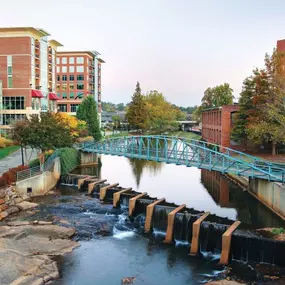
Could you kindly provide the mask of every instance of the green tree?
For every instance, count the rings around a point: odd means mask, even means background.
[[[113,115],[112,118],[112,120],[116,129],[118,129],[120,126],[121,121],[121,117],[118,115]]]
[[[91,96],[87,96],[82,102],[79,106],[77,110],[77,114],[76,115],[78,119],[86,122],[88,127],[89,134],[93,137],[95,141],[99,141],[102,137],[100,128],[99,123],[97,109],[96,103],[93,97]]]
[[[75,140],[71,133],[70,127],[62,121],[60,121],[56,115],[52,113],[48,112],[46,113],[42,113],[40,117],[37,115],[32,115],[27,119],[15,123],[12,128],[12,136],[15,141],[23,146],[38,150],[40,163],[43,163],[44,159],[44,155],[46,151],[59,148],[66,147],[71,147]]]
[[[124,111],[125,107],[124,103],[118,103],[120,104],[116,104],[118,105],[116,106],[118,111]]]
[[[177,108],[168,102],[167,102],[162,93],[157,92],[159,91],[154,90],[152,91],[151,91],[145,96],[145,100],[147,105],[148,113],[148,129],[152,129],[163,130],[168,127],[169,127],[175,123],[178,119],[183,117],[182,112]]]
[[[126,115],[127,120],[129,124],[133,127],[143,130],[143,131],[147,129],[148,112],[146,103],[143,94],[142,96],[140,85],[138,81],[137,83],[135,91],[135,92],[132,97],[132,99],[128,107]]]

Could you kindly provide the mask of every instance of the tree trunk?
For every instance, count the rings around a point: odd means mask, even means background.
[[[276,154],[276,142],[272,142],[272,155],[275,156]]]

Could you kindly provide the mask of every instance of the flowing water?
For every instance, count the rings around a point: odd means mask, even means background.
[[[110,183],[119,183],[123,187],[131,187],[136,191],[147,192],[150,197],[165,198],[169,203],[186,204],[188,212],[176,214],[174,232],[175,246],[165,245],[161,243],[165,235],[167,215],[174,207],[156,205],[154,212],[153,226],[154,230],[152,234],[144,235],[143,230],[144,220],[143,209],[152,201],[148,198],[140,200],[137,214],[134,220],[129,218],[127,213],[128,197],[124,195],[120,209],[113,209],[112,205],[102,204],[94,197],[89,197],[75,188],[68,186],[61,186],[55,195],[34,199],[40,203],[39,211],[29,219],[46,219],[55,220],[62,225],[68,224],[75,227],[77,231],[75,238],[80,241],[81,246],[59,260],[61,276],[59,280],[55,281],[53,285],[68,285],[121,284],[121,277],[136,277],[135,285],[200,284],[211,280],[224,278],[228,269],[218,265],[221,241],[217,235],[218,231],[224,232],[226,228],[222,225],[213,229],[210,223],[203,223],[201,230],[201,245],[202,255],[198,257],[188,257],[192,221],[197,219],[197,211],[209,211],[213,214],[232,220],[238,219],[244,224],[254,228],[267,227],[284,227],[283,222],[266,208],[237,186],[218,174],[180,166],[136,160],[112,156],[102,156],[102,167],[100,171],[95,168],[76,169],[75,173],[82,174],[96,174]],[[231,274],[245,280],[258,280],[258,273],[254,271],[250,265],[233,262]],[[66,177],[66,184],[76,184],[76,180]],[[237,251],[236,255],[242,254]]]

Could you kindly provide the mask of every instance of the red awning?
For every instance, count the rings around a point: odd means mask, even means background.
[[[58,96],[54,93],[49,93],[49,100],[59,100]]]
[[[43,93],[42,95],[41,91],[37,90],[31,90],[32,92],[32,97],[37,98],[44,98]]]

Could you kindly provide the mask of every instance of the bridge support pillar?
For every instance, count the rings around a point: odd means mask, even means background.
[[[199,246],[199,241],[200,227],[202,222],[209,216],[210,212],[205,212],[204,214],[193,223],[192,230],[192,240],[191,244],[190,253],[191,256],[195,256],[198,254]]]
[[[168,221],[166,235],[165,240],[162,242],[168,244],[172,243],[173,239],[173,233],[174,227],[175,215],[184,208],[187,206],[184,204],[171,211],[168,215]]]
[[[119,183],[116,183],[109,185],[100,189],[100,200],[102,201],[104,200],[106,195],[106,191],[111,188],[115,187],[119,185]]]
[[[135,205],[137,200],[142,197],[148,194],[145,192],[142,193],[138,195],[137,195],[129,200],[129,216],[133,216],[132,215],[135,209]]]
[[[120,200],[120,198],[121,194],[126,192],[132,190],[131,186],[130,188],[127,188],[119,191],[113,194],[113,207],[115,208],[117,207]]]
[[[146,233],[147,233],[151,230],[152,224],[152,219],[153,215],[154,207],[160,203],[165,201],[165,198],[164,198],[157,200],[152,203],[146,207],[146,216],[144,228]]]
[[[219,264],[226,265],[229,263],[230,252],[231,244],[231,240],[233,232],[234,232],[241,223],[240,221],[236,221],[231,225],[223,235],[222,238],[222,250]]]
[[[107,179],[101,179],[103,180],[98,180],[89,184],[88,187],[88,195],[92,195],[94,191],[94,186],[96,186],[98,184],[103,183],[107,181]]]

